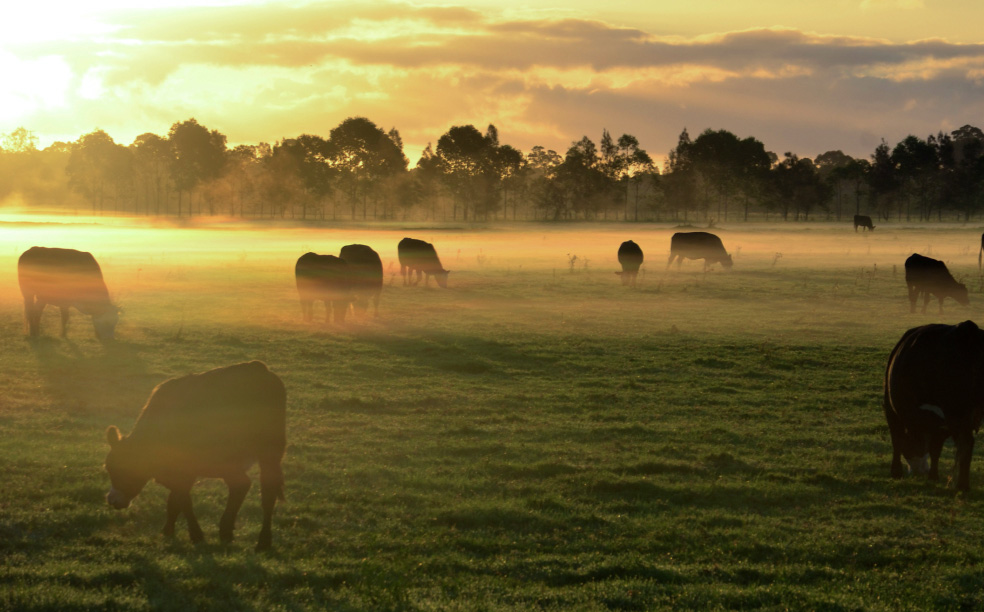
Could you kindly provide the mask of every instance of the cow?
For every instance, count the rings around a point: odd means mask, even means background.
[[[956,485],[958,490],[969,491],[969,475],[975,435],[984,414],[984,331],[970,320],[956,325],[934,324],[914,328],[905,332],[890,354],[884,378],[884,411],[888,423],[893,449],[890,471],[892,478],[901,478],[904,474],[901,458],[905,458],[911,472],[927,473],[931,480],[939,479],[938,462],[946,438],[953,437],[956,449]]]
[[[164,381],[153,390],[129,435],[123,437],[115,426],[108,427],[106,436],[110,449],[104,464],[112,484],[106,500],[114,509],[125,509],[151,479],[170,490],[163,535],[173,537],[177,518],[184,513],[192,543],[203,542],[204,536],[193,511],[190,491],[199,478],[222,478],[228,486],[229,494],[225,510],[219,522],[220,542],[232,542],[235,519],[251,484],[247,471],[255,464],[259,464],[263,521],[256,550],[268,550],[272,545],[271,522],[276,501],[284,499],[284,480],[281,463],[286,447],[286,393],[282,381],[260,361],[251,361]]]
[[[39,247],[35,246],[22,253],[18,261],[18,280],[24,302],[25,326],[30,337],[37,337],[40,332],[40,324],[42,313],[47,304],[59,307],[61,316],[61,336],[66,337],[71,307],[91,316],[97,338],[102,341],[112,340],[119,316],[119,308],[112,303],[99,266],[91,253],[70,249]]]
[[[429,278],[433,275],[439,287],[447,288],[447,279],[450,271],[444,269],[432,244],[421,240],[405,237],[398,243],[398,257],[401,268],[400,272],[404,279],[403,285],[417,285],[422,275],[425,279],[425,287],[429,282]],[[414,273],[416,273],[416,279],[413,281]]]
[[[869,230],[873,231],[875,227],[872,223],[872,220],[870,216],[862,215],[855,215],[853,220],[855,232],[857,232],[859,227],[863,228],[863,233]]]
[[[331,255],[320,255],[309,251],[298,259],[295,266],[295,278],[304,320],[310,322],[313,318],[314,301],[323,301],[325,306],[325,324],[330,323],[334,312],[334,323],[339,324],[344,323],[347,310],[354,300],[349,265],[341,258]]]
[[[951,297],[964,307],[969,305],[968,291],[965,285],[956,281],[952,276],[943,262],[914,253],[905,262],[905,278],[908,289],[910,305],[910,312],[914,313],[917,300],[920,293],[924,294],[924,300],[921,312],[925,314],[931,293],[939,299],[939,314],[943,313],[943,300],[947,297]]]
[[[622,272],[616,272],[616,274],[621,276],[622,284],[629,285],[634,288],[636,287],[637,274],[643,262],[643,253],[640,247],[631,240],[621,243],[617,253],[618,260],[622,268]]]
[[[370,299],[372,299],[374,308],[374,316],[378,316],[378,307],[383,285],[383,267],[379,255],[369,246],[358,244],[350,244],[342,247],[338,257],[347,263],[351,281],[352,292],[356,299],[352,308],[358,308],[364,315],[367,311]]]
[[[733,268],[733,261],[731,255],[727,253],[719,237],[714,234],[706,232],[682,232],[673,234],[671,241],[671,252],[667,267],[668,269],[676,258],[679,268],[682,264],[683,259],[704,259],[704,272],[714,263],[721,263],[724,268],[729,269]]]

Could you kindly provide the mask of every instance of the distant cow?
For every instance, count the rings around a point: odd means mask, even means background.
[[[383,285],[383,267],[379,255],[369,246],[357,244],[343,246],[338,257],[347,263],[350,276],[352,292],[356,299],[354,306],[366,314],[371,297],[374,307],[374,316],[378,316],[378,307]]]
[[[679,269],[684,258],[689,259],[704,259],[704,270],[714,263],[721,263],[724,268],[731,269],[733,265],[733,261],[731,255],[727,253],[720,238],[714,234],[706,232],[688,232],[684,233],[675,233],[671,239],[671,252],[667,268],[677,259]]]
[[[860,215],[854,215],[854,228],[856,232],[859,227],[863,228],[862,232],[870,230],[873,231],[875,227],[872,223],[872,220],[870,216]]]
[[[405,237],[398,244],[398,257],[401,268],[400,272],[404,279],[404,285],[417,285],[422,275],[425,279],[425,286],[429,283],[429,278],[433,275],[439,287],[447,288],[447,279],[450,271],[444,269],[432,244],[421,240]],[[413,281],[414,273],[416,273],[416,279]]]
[[[99,266],[91,253],[71,249],[32,247],[23,253],[18,260],[18,279],[24,302],[26,327],[31,338],[39,335],[42,312],[47,304],[59,307],[61,316],[61,336],[66,337],[71,306],[91,316],[97,338],[112,341],[120,310],[112,304]]]
[[[301,256],[297,261],[295,267],[295,278],[304,320],[310,322],[313,318],[314,301],[323,301],[325,306],[325,323],[330,323],[332,312],[334,312],[334,323],[339,324],[343,323],[350,303],[354,301],[349,266],[343,259],[330,255],[321,255],[310,252]]]
[[[281,464],[286,445],[285,421],[286,395],[282,381],[258,360],[166,380],[154,389],[129,435],[123,438],[115,426],[108,427],[107,438],[110,448],[105,464],[113,485],[106,497],[109,504],[116,509],[125,509],[151,478],[169,489],[164,536],[173,536],[177,517],[184,513],[192,542],[199,543],[205,538],[193,512],[190,490],[198,478],[222,478],[228,486],[229,496],[219,523],[220,541],[232,541],[236,516],[252,483],[246,472],[255,464],[259,464],[263,521],[256,550],[265,550],[271,547],[271,519],[277,499],[283,499],[284,480]]]
[[[635,289],[638,271],[643,262],[643,253],[640,247],[631,240],[621,243],[617,253],[618,260],[622,268],[622,272],[616,272],[621,278],[623,285],[630,285]]]
[[[942,447],[947,438],[952,437],[956,447],[957,489],[969,491],[969,474],[975,434],[981,423],[984,404],[984,332],[970,320],[956,325],[932,324],[908,330],[894,348],[888,360],[884,383],[884,409],[892,440],[891,477],[900,479],[904,474],[901,457],[905,457],[911,471],[926,473],[933,480],[939,479],[938,463]]]
[[[943,313],[943,300],[947,297],[951,297],[964,306],[969,306],[968,290],[965,285],[956,281],[952,276],[942,261],[926,257],[916,253],[911,255],[905,262],[905,277],[908,289],[910,305],[910,312],[915,312],[915,306],[920,293],[925,294],[921,313],[925,313],[931,294],[936,296],[939,301],[939,314]]]

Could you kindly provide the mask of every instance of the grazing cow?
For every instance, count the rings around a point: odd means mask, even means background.
[[[367,313],[370,297],[374,306],[374,316],[378,316],[378,306],[383,284],[383,267],[379,255],[369,246],[357,244],[343,246],[338,256],[347,263],[350,275],[352,292],[356,299],[352,307],[360,309],[363,314]]]
[[[671,252],[667,267],[671,265],[676,257],[679,269],[684,259],[704,259],[704,272],[714,263],[721,263],[724,268],[731,269],[733,265],[733,261],[731,255],[727,253],[719,237],[707,232],[689,232],[685,233],[675,233],[671,239]]]
[[[622,271],[615,274],[621,275],[622,285],[631,285],[634,289],[636,286],[637,274],[643,262],[643,253],[640,247],[631,240],[621,243],[617,254],[618,260],[622,267]]]
[[[47,304],[59,307],[61,316],[61,336],[66,337],[71,306],[91,316],[97,338],[104,341],[113,339],[120,310],[112,304],[99,266],[91,253],[71,249],[32,247],[23,253],[18,260],[18,279],[24,302],[26,327],[31,338],[39,335],[42,312]]]
[[[925,313],[931,294],[936,296],[939,301],[939,314],[943,313],[943,300],[947,297],[951,297],[964,306],[969,306],[968,290],[965,285],[956,281],[951,275],[943,262],[914,253],[905,262],[905,278],[908,289],[910,305],[910,312],[915,312],[915,306],[920,293],[925,294],[921,313]]]
[[[339,324],[343,323],[350,303],[354,300],[349,266],[344,260],[332,255],[321,255],[309,252],[298,259],[295,266],[295,277],[304,320],[312,321],[314,301],[323,301],[325,306],[325,324],[330,323],[332,311],[334,311],[334,323]]]
[[[869,230],[873,231],[875,227],[872,223],[872,220],[870,216],[862,215],[855,215],[853,223],[854,223],[854,228],[856,232],[859,227],[863,228],[863,233]]]
[[[893,449],[891,476],[900,479],[904,474],[901,457],[905,457],[911,471],[926,473],[933,480],[939,479],[938,461],[945,439],[953,437],[956,449],[956,485],[959,490],[969,491],[969,474],[975,434],[981,423],[984,412],[984,331],[970,320],[956,325],[932,324],[908,330],[893,349],[886,368],[884,384],[884,409],[890,432]]]
[[[236,517],[251,484],[247,471],[255,464],[259,464],[263,521],[256,550],[265,550],[271,547],[271,519],[277,499],[283,499],[284,480],[281,464],[286,445],[285,421],[286,397],[284,385],[261,361],[251,361],[165,381],[154,389],[129,435],[122,438],[115,425],[106,430],[110,448],[105,464],[112,486],[105,499],[115,509],[125,509],[151,478],[170,490],[163,535],[173,536],[177,517],[184,513],[192,543],[205,539],[193,511],[190,491],[198,478],[222,478],[230,489],[227,504],[219,523],[220,541],[231,542]]]
[[[400,272],[404,279],[404,285],[418,285],[421,276],[425,276],[425,287],[428,283],[430,277],[434,276],[438,285],[443,288],[447,288],[447,279],[450,271],[444,269],[432,244],[421,240],[405,237],[398,244],[398,257],[401,268]],[[416,280],[411,280],[416,273]]]

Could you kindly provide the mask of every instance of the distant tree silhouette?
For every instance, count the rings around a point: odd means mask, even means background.
[[[174,159],[171,165],[171,177],[178,193],[178,216],[182,216],[182,198],[184,194],[191,194],[192,190],[204,182],[220,177],[226,162],[226,136],[215,130],[210,131],[198,123],[196,119],[192,118],[185,121],[173,124],[169,130],[168,139],[173,149]],[[189,199],[188,213],[192,214],[192,203]]]

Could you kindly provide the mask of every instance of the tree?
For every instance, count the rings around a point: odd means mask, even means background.
[[[703,133],[692,143],[689,154],[694,168],[704,188],[705,213],[709,212],[711,200],[717,203],[717,217],[727,219],[729,203],[741,194],[745,194],[745,216],[747,220],[749,195],[757,190],[757,184],[764,176],[770,165],[770,159],[762,143],[751,137],[742,140],[727,130],[708,130]]]
[[[350,117],[331,130],[327,155],[331,167],[336,170],[339,185],[350,201],[353,219],[355,218],[357,204],[361,202],[363,219],[367,218],[368,203],[371,198],[375,205],[383,190],[386,179],[406,173],[408,162],[402,150],[402,140],[394,129],[390,136],[366,117]]]
[[[272,155],[269,161],[284,176],[290,175],[291,180],[296,180],[301,190],[291,202],[301,203],[301,219],[307,219],[309,208],[314,207],[323,212],[324,199],[331,193],[332,187],[331,174],[332,170],[327,163],[327,156],[329,149],[328,142],[319,136],[305,134],[293,139],[285,139],[273,147]]]
[[[168,139],[174,151],[174,159],[171,165],[171,176],[178,193],[178,216],[182,216],[182,195],[190,192],[204,182],[220,177],[226,162],[226,137],[215,130],[210,131],[192,118],[183,122],[173,124],[169,130]]]
[[[135,175],[139,185],[144,193],[145,211],[150,213],[150,203],[153,202],[154,214],[161,214],[163,203],[163,213],[167,215],[167,202],[169,198],[171,170],[175,157],[171,142],[164,138],[152,133],[146,133],[138,136],[130,146],[133,158]]]
[[[491,187],[489,183],[493,157],[498,144],[497,130],[492,125],[485,136],[474,125],[452,126],[438,141],[436,156],[439,162],[445,184],[452,197],[452,218],[456,219],[459,206],[461,207],[464,220],[468,220],[470,211],[477,209],[488,211],[491,206],[489,202]]]
[[[118,210],[120,196],[124,190],[124,186],[130,175],[130,158],[128,149],[115,143],[107,133],[100,129],[81,137],[74,145],[66,168],[70,187],[91,202],[93,212],[104,212],[106,200],[112,198]]]
[[[887,143],[883,140],[872,155],[869,168],[866,174],[869,200],[869,209],[875,212],[883,219],[888,219],[897,200],[899,184],[899,178]]]
[[[665,193],[668,201],[677,213],[682,210],[684,219],[686,222],[689,210],[696,210],[697,179],[692,152],[693,143],[685,127],[678,138],[677,146],[669,152],[665,165],[665,170],[663,180]]]

